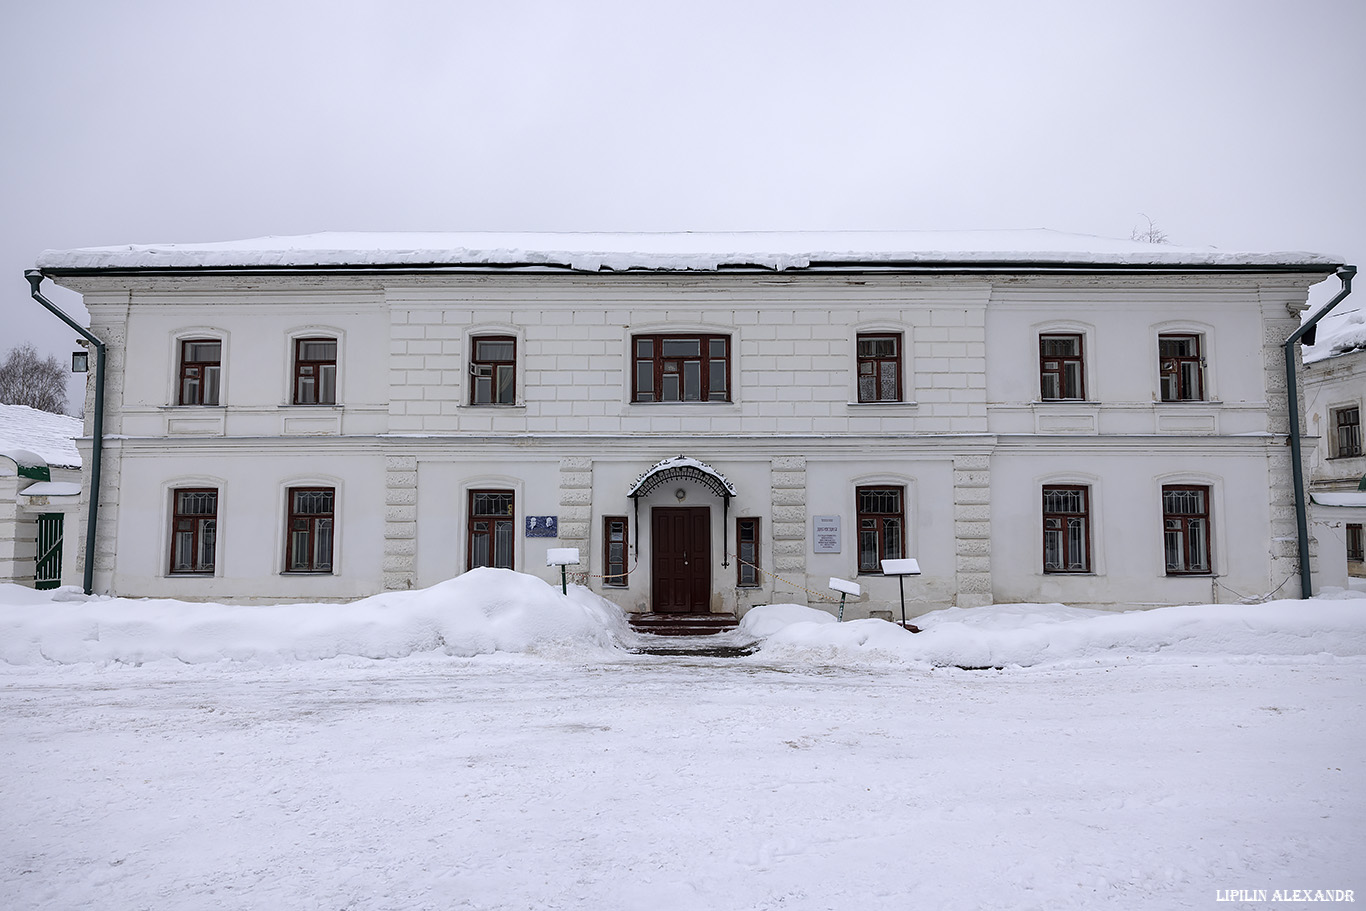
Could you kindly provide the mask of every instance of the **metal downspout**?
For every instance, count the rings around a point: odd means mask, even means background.
[[[1342,289],[1331,301],[1317,312],[1284,342],[1288,398],[1289,436],[1292,453],[1292,469],[1297,527],[1298,552],[1301,582],[1301,596],[1305,599],[1312,597],[1312,578],[1310,562],[1307,511],[1303,474],[1298,395],[1295,367],[1294,345],[1351,293],[1351,282],[1358,269],[1353,265],[1343,265],[1335,271],[1342,284]]]
[[[90,482],[90,500],[88,509],[83,586],[85,594],[92,594],[95,556],[96,533],[98,518],[102,457],[106,345],[86,329],[79,325],[40,293],[39,288],[44,277],[40,270],[25,270],[25,277],[31,285],[31,296],[96,347],[96,367],[93,436],[92,434],[92,460]]]

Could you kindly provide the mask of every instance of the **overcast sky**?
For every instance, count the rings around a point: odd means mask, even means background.
[[[207,241],[334,230],[706,230],[1048,228],[1126,238],[1148,215],[1175,243],[1237,249],[1317,251],[1366,267],[1366,2],[1355,0],[1179,0],[972,3],[955,1],[611,2],[400,2],[0,0],[0,124],[0,352],[27,338],[65,358],[75,336],[31,300],[22,273],[43,249],[127,243]],[[48,294],[84,320],[77,298],[47,285]]]

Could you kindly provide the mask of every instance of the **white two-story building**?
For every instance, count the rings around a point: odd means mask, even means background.
[[[1015,600],[1122,606],[1238,599],[1272,592],[1298,572],[1282,342],[1297,326],[1309,286],[1332,275],[1340,262],[1313,254],[1245,254],[1031,232],[582,235],[320,235],[229,243],[96,248],[45,253],[38,266],[47,278],[83,294],[93,333],[108,346],[104,464],[94,578],[96,590],[127,595],[225,599],[343,599],[431,584],[485,564],[544,575],[546,548],[578,547],[582,579],[631,611],[725,614],[770,601],[815,601],[832,575],[860,581],[865,593],[846,617],[898,604],[898,581],[881,575],[881,559],[914,556],[924,573],[905,584],[912,611]]]

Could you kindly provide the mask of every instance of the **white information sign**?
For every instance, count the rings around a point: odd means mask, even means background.
[[[837,554],[841,552],[841,541],[840,516],[813,516],[814,530],[814,553],[832,553]]]

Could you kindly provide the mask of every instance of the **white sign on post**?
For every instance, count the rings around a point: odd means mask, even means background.
[[[841,552],[841,541],[840,516],[813,516],[814,530],[813,538],[814,546],[814,553],[832,553],[837,554]]]

